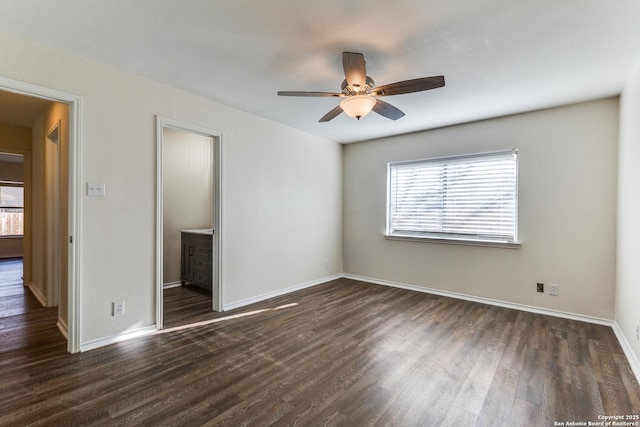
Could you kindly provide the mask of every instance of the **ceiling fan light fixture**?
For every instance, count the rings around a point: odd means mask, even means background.
[[[402,111],[378,97],[411,93],[438,88],[445,85],[444,76],[425,77],[396,82],[377,87],[372,79],[366,75],[366,62],[362,53],[348,52],[343,52],[342,56],[345,79],[341,85],[341,92],[278,91],[278,96],[295,96],[338,97],[343,98],[342,102],[320,118],[319,122],[328,122],[344,112],[351,117],[358,119],[365,116],[373,110],[378,114],[390,120],[397,120],[406,115]]]
[[[345,113],[351,117],[358,119],[365,116],[370,113],[373,108],[377,102],[377,100],[374,96],[366,94],[361,95],[355,95],[347,97],[341,101],[340,106]]]

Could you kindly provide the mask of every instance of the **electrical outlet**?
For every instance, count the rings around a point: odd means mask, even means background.
[[[537,283],[537,292],[542,293],[544,292],[544,284],[542,283]]]
[[[115,301],[112,308],[113,310],[112,316],[123,316],[124,314],[124,301]]]
[[[636,332],[636,339],[639,340],[640,340],[640,323],[636,323],[635,334]]]
[[[550,284],[549,287],[549,295],[556,296],[560,295],[559,294],[559,285],[555,284]]]
[[[324,268],[327,269],[329,268],[329,262],[330,261],[326,260],[324,262]]]

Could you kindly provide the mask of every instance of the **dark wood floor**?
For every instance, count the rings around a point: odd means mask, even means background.
[[[188,285],[181,287],[172,287],[163,290],[163,327],[168,328],[195,323],[205,320],[210,319],[212,315],[212,298],[211,293],[200,289],[195,286]]]
[[[28,298],[29,291],[23,285],[22,274],[23,276],[22,259],[17,258],[15,259],[0,259],[0,318],[22,314],[35,307],[42,306],[33,298]]]
[[[125,425],[228,426],[251,425],[438,426],[553,426],[555,421],[597,421],[600,415],[640,415],[640,390],[611,328],[342,279],[229,312],[210,315],[211,324],[190,328],[173,330],[74,355],[66,354],[64,342],[46,320],[53,313],[43,308],[22,319],[24,328],[32,331],[31,339],[18,346],[6,344],[6,332],[0,329],[0,426]]]

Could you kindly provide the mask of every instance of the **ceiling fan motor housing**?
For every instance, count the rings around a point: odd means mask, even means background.
[[[346,96],[350,96],[362,94],[370,94],[372,90],[375,86],[375,84],[372,78],[366,75],[365,85],[362,87],[352,88],[348,83],[346,79],[342,81],[341,89],[342,93]]]

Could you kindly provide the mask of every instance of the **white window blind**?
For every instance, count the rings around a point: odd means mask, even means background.
[[[388,205],[387,234],[391,236],[420,237],[443,239],[512,243],[517,242],[518,150],[499,152],[407,162],[392,163],[388,164]]]

